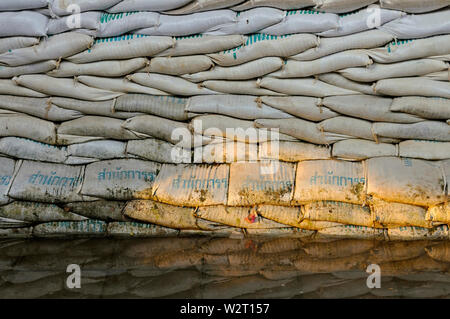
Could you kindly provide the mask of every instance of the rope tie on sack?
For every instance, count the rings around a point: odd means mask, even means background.
[[[321,43],[321,39],[320,36],[317,36],[316,41],[317,44],[315,48],[313,49],[316,51],[318,51]]]
[[[256,82],[256,86],[259,88],[261,88],[261,83],[262,79],[260,78],[258,78]]]
[[[260,108],[262,108],[262,103],[263,105],[262,99],[261,97],[257,97],[255,100],[256,104],[257,102],[257,107]]]
[[[379,140],[377,135],[375,131],[374,130],[373,123],[371,127],[371,132],[372,136],[374,139],[377,145],[378,143],[379,145]]]
[[[111,105],[111,113],[116,113],[116,109],[115,108],[117,100],[117,98],[114,98]]]
[[[60,56],[56,62],[56,66],[55,69],[58,70],[60,66],[62,60],[62,56],[61,58]]]
[[[319,112],[322,113],[323,113],[323,98],[318,98],[316,102],[316,106],[319,108]]]

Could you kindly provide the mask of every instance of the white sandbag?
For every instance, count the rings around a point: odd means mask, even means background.
[[[136,73],[131,75],[127,76],[128,79],[138,84],[169,93],[172,95],[184,96],[201,95],[216,94],[216,93],[208,89],[199,86],[193,83],[178,77],[154,73]]]
[[[200,35],[196,35],[183,37],[177,37],[175,44],[173,47],[155,55],[156,56],[172,57],[175,56],[187,56],[192,55],[213,53],[238,47],[240,45],[244,44],[246,39],[243,35],[215,36],[198,34]]]
[[[427,161],[412,159],[404,159],[393,157],[370,158],[367,162],[368,181],[367,194],[380,198],[387,201],[397,202],[421,206],[430,206],[442,203],[445,199],[443,176],[442,171],[436,164]]]
[[[12,67],[4,66],[0,66],[0,78],[12,78],[19,75],[28,74],[34,74],[45,73],[52,70],[56,68],[58,64],[57,61],[51,60],[48,61],[40,62],[27,65]]]
[[[450,223],[450,202],[446,202],[448,203],[432,207],[429,208],[426,215],[426,220],[432,221],[435,222],[439,222]]]
[[[132,33],[156,36],[184,36],[203,33],[207,33],[209,31],[214,31],[224,25],[227,25],[236,22],[236,14],[230,10],[219,10],[212,13],[208,12],[195,13],[191,14],[178,16],[164,15],[160,15],[158,24],[152,27],[142,28],[136,30]]]
[[[170,14],[178,15],[204,11],[214,10],[218,9],[225,8],[239,4],[243,0],[195,0],[182,7],[165,13]]]
[[[87,115],[92,115],[103,116],[113,118],[126,119],[140,115],[143,113],[133,112],[119,112],[114,111],[114,104],[116,100],[112,100],[97,102],[83,101],[74,99],[59,97],[52,97],[51,99],[52,105],[56,105],[62,108],[71,110],[75,110]]]
[[[71,97],[76,99],[92,101],[99,101],[112,99],[124,94],[122,93],[92,88],[71,79],[54,78],[46,75],[38,75],[23,75],[13,78],[13,81],[20,85],[39,92],[50,95],[66,97]]]
[[[324,37],[332,37],[348,35],[369,30],[406,15],[404,12],[391,10],[381,9],[376,5],[375,5],[368,9],[366,8],[354,13],[340,16],[338,28],[337,28],[319,33],[318,35]]]
[[[160,169],[160,164],[148,161],[143,161],[132,159],[116,159],[118,160],[104,161],[87,165],[81,194],[99,197],[107,199],[121,200],[140,199],[149,199],[152,194],[151,189],[153,184]]]
[[[326,74],[321,74],[317,76],[317,78],[327,84],[332,85],[336,87],[357,92],[352,94],[359,93],[369,95],[376,95],[371,85],[363,83],[352,81],[337,73],[324,73]]]
[[[318,74],[331,72],[351,67],[355,67],[362,66],[366,67],[373,63],[367,54],[361,50],[351,50],[334,54],[311,61],[305,61],[287,60],[281,70],[270,74],[267,76],[278,78],[296,78],[307,77]]]
[[[50,19],[47,25],[47,34],[50,35],[59,34],[68,31],[75,30],[79,31],[83,30],[87,30],[91,31],[93,35],[96,35],[98,30],[100,26],[100,19],[102,15],[102,12],[97,12],[85,12],[81,13],[77,16],[72,15],[59,18]]]
[[[119,140],[128,140],[137,139],[146,135],[143,134],[139,134],[122,127],[125,121],[117,119],[97,116],[85,116],[78,119],[62,123],[58,128],[58,135],[67,135],[101,137]]]
[[[291,163],[276,162],[271,171],[268,163],[232,163],[230,167],[230,181],[227,206],[250,206],[260,204],[274,204],[289,205],[291,200],[294,189],[294,185],[295,165]]]
[[[346,139],[351,138],[350,136],[342,135],[331,133],[321,132],[317,127],[315,123],[295,118],[290,118],[286,119],[275,120],[267,119],[259,119],[255,121],[255,126],[259,128],[270,128],[279,129],[280,132],[297,138],[301,140],[316,144],[322,144],[326,145],[331,144],[337,141]]]
[[[99,159],[86,157],[68,156],[64,163],[64,164],[69,165],[84,165],[89,164],[100,161]],[[80,141],[80,143],[83,143],[85,141]],[[67,143],[68,145],[71,143]]]
[[[260,87],[277,92],[286,94],[291,95],[300,95],[320,97],[330,96],[337,95],[345,95],[360,94],[354,91],[340,88],[323,82],[315,79],[310,78],[298,79],[280,79],[265,77],[259,82]]]
[[[292,116],[286,113],[263,104],[258,106],[255,96],[228,95],[217,95],[212,97],[204,96],[194,96],[190,98],[188,103],[186,106],[186,111],[198,113],[210,113],[227,115],[241,119],[246,119],[251,120],[260,118],[271,119],[291,118]]]
[[[241,11],[253,8],[254,7],[273,7],[283,9],[298,9],[315,5],[315,0],[257,0],[247,0],[241,4],[234,6],[232,9],[236,11]]]
[[[106,236],[107,228],[107,223],[102,221],[94,220],[88,220],[84,221],[70,221],[54,222],[44,223],[37,225],[33,228],[33,236],[38,238],[59,237],[67,238],[80,236],[85,237],[99,237]]]
[[[107,9],[106,11],[111,13],[115,13],[135,11],[163,11],[175,9],[185,5],[191,2],[191,0],[166,0],[152,1],[150,2],[146,0],[122,0],[117,4]]]
[[[111,140],[102,140],[100,141],[94,141],[85,143],[68,145],[67,150],[67,155],[71,156],[84,157],[89,157],[99,159],[113,159],[126,158],[127,156],[126,152],[127,144],[123,142]]]
[[[281,22],[285,16],[285,12],[277,9],[271,8],[257,8],[237,13],[236,20],[238,20],[234,23],[231,23],[218,28],[217,30],[207,32],[207,34],[218,35],[245,34],[251,34],[256,33],[261,30]]]
[[[210,80],[245,80],[257,78],[278,70],[282,67],[283,63],[282,59],[275,57],[267,57],[244,63],[238,66],[224,67],[216,66],[208,71],[184,75],[183,78],[193,82],[200,82]]]
[[[0,136],[8,137],[21,137],[30,139],[47,144],[55,144],[56,140],[56,128],[54,123],[29,116],[21,114],[0,115]]]
[[[33,46],[38,44],[39,42],[39,38],[33,37],[6,37],[4,38],[0,38],[0,53],[3,53],[8,51],[11,50]]]
[[[48,4],[48,0],[5,0],[1,2],[0,7],[0,11],[17,11],[21,10],[34,9],[43,8],[47,6]]]
[[[96,34],[97,37],[109,37],[118,36],[129,32],[135,30],[148,28],[156,26],[160,23],[159,18],[159,14],[154,12],[141,12],[134,10],[132,12],[120,13],[115,14],[107,13],[103,13],[100,18],[100,24],[98,30]]]
[[[184,135],[180,135],[181,133],[190,133],[188,129],[188,125],[185,123],[166,119],[151,115],[141,115],[127,120],[123,122],[122,127],[127,130],[137,132],[175,144],[179,146],[183,146],[190,148],[192,136],[189,134],[188,140],[184,140]],[[180,134],[176,133],[180,131]]]
[[[407,139],[428,140],[450,142],[450,127],[446,123],[437,121],[424,121],[419,123],[409,124],[381,123],[374,123],[372,128],[374,136],[387,137],[401,139]]]
[[[102,11],[107,9],[115,5],[122,0],[99,0],[94,2],[89,0],[72,0],[58,1],[52,1],[49,7],[52,13],[56,14],[58,16],[62,16],[69,15],[75,13],[90,11],[96,11],[94,10]]]
[[[119,97],[116,101],[114,107],[114,111],[133,112],[142,112],[174,120],[183,121],[188,119],[187,113],[185,111],[185,107],[188,103],[188,99],[170,96],[152,96],[141,94],[127,94]]]
[[[378,30],[371,30],[340,37],[322,38],[320,39],[320,43],[318,47],[309,49],[299,54],[290,57],[290,59],[301,61],[308,61],[313,60],[335,53],[348,50],[357,49],[367,49],[379,47],[389,42],[394,38],[391,34]]]
[[[422,207],[407,204],[388,202],[386,202],[375,198],[370,201],[370,208],[372,212],[374,223],[380,226],[384,226],[386,228],[395,228],[395,226],[412,226],[428,228],[432,227],[431,223],[425,220],[427,210]]]
[[[337,116],[339,115],[326,107],[322,107],[322,100],[319,98],[315,98],[303,96],[295,96],[279,97],[263,96],[256,100],[259,104],[259,102],[300,118],[312,121],[320,121]]]
[[[98,89],[109,90],[114,92],[127,93],[135,93],[153,95],[168,95],[168,93],[163,92],[159,90],[140,85],[132,82],[126,77],[122,78],[111,78],[91,76],[75,76],[75,81],[83,83],[89,87]]]
[[[385,98],[365,95],[350,95],[346,96],[337,96],[325,97],[321,103],[330,109],[338,113],[361,119],[377,122],[402,123],[415,123],[425,121],[420,117],[404,113],[397,113],[390,110],[393,100],[389,98]]]
[[[318,234],[325,238],[356,239],[360,239],[365,240],[370,239],[381,240],[385,240],[385,233],[383,229],[377,229],[370,227],[351,225],[345,225],[343,226],[339,226],[326,228],[318,231]]]
[[[83,196],[78,194],[83,182],[84,167],[80,166],[69,166],[60,164],[48,163],[43,163],[28,161],[24,161],[20,167],[8,195],[13,198],[21,200],[49,203],[61,203],[68,202],[83,201]]]
[[[432,97],[441,97],[450,98],[450,83],[441,81],[436,81],[425,78],[410,77],[412,78],[402,78],[379,80],[374,86],[374,91],[381,94],[396,96],[407,96],[416,95]]]
[[[363,139],[376,141],[375,137],[372,132],[372,124],[371,122],[355,118],[343,116],[339,116],[329,119],[325,120],[317,124],[317,128],[321,131],[344,135],[350,136]]]
[[[377,63],[370,65],[365,68],[352,68],[341,70],[338,72],[347,78],[355,81],[364,82],[374,82],[382,79],[408,77],[424,75],[430,73],[449,69],[448,66],[445,62],[429,59],[421,59],[417,60],[414,60],[389,64],[381,64]]]
[[[73,55],[67,58],[70,62],[77,63],[86,63],[98,61],[111,60],[131,59],[132,58],[153,56],[173,46],[175,41],[169,37],[152,37],[141,35],[128,34],[123,36],[108,38],[97,39],[89,50],[86,50],[78,54]]]
[[[261,88],[257,80],[237,81],[208,80],[201,83],[200,86],[205,87],[212,90],[216,92],[224,94],[241,95],[254,95],[258,96],[265,95],[271,96],[272,95],[284,95],[284,94]]]
[[[5,95],[17,96],[32,97],[45,97],[48,95],[26,88],[18,85],[15,81],[7,79],[0,79],[0,94]]]
[[[130,60],[108,61],[102,61],[91,63],[81,64],[77,64],[65,61],[60,63],[56,69],[47,73],[49,75],[53,77],[72,77],[80,75],[87,75],[109,77],[118,77],[127,75],[147,65],[148,61],[146,58],[135,58]]]
[[[4,157],[0,157],[0,205],[3,205],[8,203],[12,200],[7,196],[8,194],[9,189],[12,183],[13,176],[15,168],[15,161]]]
[[[360,226],[373,227],[372,215],[370,209],[366,206],[357,205],[343,202],[329,201],[318,201],[307,204],[303,207],[304,217],[306,219],[316,221],[326,221],[349,225],[355,225]]]
[[[315,0],[316,4],[314,8],[315,10],[320,11],[338,13],[345,13],[359,9],[368,6],[374,3],[379,1],[375,0],[343,0],[345,1],[339,0]]]
[[[309,10],[292,10],[286,12],[284,19],[279,23],[264,29],[260,31],[260,33],[272,35],[279,35],[303,33],[317,33],[338,28],[339,24],[339,18],[337,15],[330,13],[321,13]]]
[[[442,119],[444,120],[450,118],[450,99],[432,97],[432,98],[423,97],[417,96],[411,96],[409,97],[403,97],[395,98],[390,108],[391,111],[396,112],[403,112],[416,115],[424,118],[437,120]]]
[[[208,70],[212,68],[214,64],[209,57],[202,55],[196,55],[192,56],[172,57],[158,57],[150,59],[150,64],[146,67],[137,72],[158,73],[172,75],[176,75],[191,74]]]
[[[217,64],[221,66],[231,66],[241,64],[250,61],[269,56],[276,57],[288,57],[299,53],[318,45],[318,40],[314,35],[308,34],[298,34],[282,36],[273,36],[265,34],[255,34],[248,37],[244,45],[239,46],[231,50],[227,50],[222,52],[208,55]]]
[[[69,212],[64,211],[64,210],[56,205],[52,204],[46,204],[33,202],[16,201],[8,205],[0,207],[0,216],[28,222],[40,222],[63,221],[79,221],[87,219],[82,216]]]
[[[0,12],[0,37],[21,36],[38,36],[36,37],[46,36],[47,29],[48,17],[37,12],[29,11],[20,11],[18,12]]]
[[[426,14],[414,15],[408,15],[385,24],[380,27],[381,30],[394,34],[395,38],[402,39],[423,38],[438,35],[450,34],[450,9],[440,11]]]
[[[331,148],[307,143],[286,141],[272,142],[267,142],[259,143],[258,156],[260,160],[278,160],[286,162],[298,162],[308,160],[331,159]]]
[[[180,165],[165,164],[162,167],[153,186],[153,195],[156,200],[166,203],[175,205],[193,207],[215,205],[225,205],[227,202],[227,198],[229,178],[229,169],[228,165],[198,165],[178,164]]]
[[[59,147],[51,145],[38,142],[28,139],[13,137],[7,137],[0,139],[0,153],[8,156],[13,157],[20,159],[34,160],[34,161],[58,163],[64,163],[67,157],[67,151],[65,147]]]
[[[293,200],[297,203],[307,203],[317,201],[337,201],[358,204],[362,204],[365,199],[365,190],[366,181],[362,164],[343,161],[331,160],[320,160],[316,161],[306,161],[298,163],[295,184],[295,190]]]
[[[0,54],[0,64],[11,66],[15,66],[29,64],[41,61],[50,60],[56,60],[74,55],[92,46],[93,40],[90,36],[75,32],[69,32],[52,36],[47,39],[42,41],[37,46],[16,49],[6,53]]]
[[[450,158],[450,142],[423,141],[417,140],[407,140],[409,141],[404,141],[399,144],[399,154],[401,157],[416,158],[430,160],[442,160]]]
[[[148,160],[161,163],[172,163],[176,164],[181,163],[191,163],[191,151],[161,140],[151,138],[149,139],[129,141],[127,145],[127,150],[125,151],[129,154],[135,155]]]
[[[341,159],[358,161],[373,157],[392,156],[398,156],[398,150],[396,145],[384,143],[378,143],[371,141],[359,139],[349,139],[347,140],[339,141],[333,144],[332,155],[333,157]]]
[[[392,228],[387,230],[387,235],[389,240],[393,241],[397,240],[401,241],[420,240],[448,240],[449,232],[447,225],[443,225],[431,229],[419,227],[406,227]]]
[[[81,117],[83,114],[77,111],[64,109],[52,104],[50,100],[45,98],[31,98],[25,97],[4,95],[0,95],[0,109],[4,109],[26,114],[31,115],[36,117],[54,122],[59,122],[71,120]]]
[[[429,78],[433,80],[444,81],[450,81],[450,73],[447,69],[447,71],[443,71],[430,73],[425,75],[425,77]]]
[[[413,13],[419,13],[433,11],[437,9],[443,8],[449,5],[448,0],[429,0],[425,1],[417,0],[380,0],[381,7],[391,9],[408,12]]]
[[[447,55],[450,50],[450,35],[443,35],[422,39],[393,41],[384,47],[367,50],[369,55],[376,63],[390,63],[402,61],[429,57],[434,56]]]

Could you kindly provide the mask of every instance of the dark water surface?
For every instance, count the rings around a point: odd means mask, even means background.
[[[195,238],[112,239],[87,239],[65,240],[56,239],[36,240],[0,240],[0,298],[450,298],[450,242],[429,242],[425,241],[393,242],[354,240],[340,240],[318,241],[285,238],[271,239]],[[81,288],[69,289],[66,284],[69,275],[66,271],[69,264],[78,264],[81,270]],[[370,264],[379,265],[381,272],[381,288],[369,288],[366,281],[370,274],[365,271]]]

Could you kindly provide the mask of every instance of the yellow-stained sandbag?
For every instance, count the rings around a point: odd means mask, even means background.
[[[370,210],[367,206],[363,206],[359,205],[342,202],[328,201],[319,201],[315,202],[309,203],[304,206],[304,218],[315,221],[325,221],[334,222],[342,224],[355,225],[362,226],[373,227],[373,222]]]

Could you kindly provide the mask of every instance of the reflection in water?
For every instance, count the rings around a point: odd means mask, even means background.
[[[450,243],[418,241],[404,242],[388,242],[353,240],[309,241],[305,239],[280,238],[276,239],[197,238],[115,239],[39,240],[0,240],[0,298],[7,298],[256,298],[339,298],[424,297],[441,298],[450,296]],[[78,264],[81,268],[81,289],[66,288],[66,269],[69,264]],[[378,264],[382,269],[381,289],[367,288],[367,266],[371,264]]]

